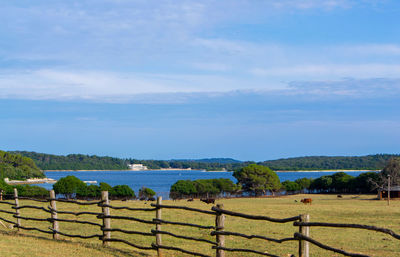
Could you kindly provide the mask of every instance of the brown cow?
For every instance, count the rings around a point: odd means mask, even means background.
[[[215,199],[213,198],[204,198],[206,199],[201,199],[199,200],[205,203],[210,204],[210,203],[215,204]]]
[[[307,204],[309,203],[311,206],[312,202],[312,199],[310,198],[305,198],[301,200],[302,203]]]

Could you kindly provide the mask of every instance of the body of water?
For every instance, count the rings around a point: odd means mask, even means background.
[[[232,176],[233,172],[208,172],[196,170],[156,170],[154,171],[71,171],[45,172],[47,177],[58,180],[69,175],[73,175],[84,181],[97,181],[98,183],[103,182],[110,184],[111,186],[120,185],[128,185],[138,194],[139,189],[143,186],[153,189],[159,195],[166,199],[168,198],[170,188],[172,184],[179,180],[213,179],[214,178],[226,178],[230,179],[236,183],[238,181]],[[317,178],[326,175],[330,175],[337,172],[321,172],[315,171],[313,172],[277,172],[281,182],[288,180],[293,181],[299,178]],[[345,173],[354,176],[356,176],[367,171],[354,171]],[[52,184],[40,184],[38,185],[52,190]]]

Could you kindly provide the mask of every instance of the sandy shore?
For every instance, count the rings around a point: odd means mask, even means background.
[[[5,179],[5,182],[10,185],[14,185],[31,184],[39,184],[50,183],[52,184],[57,182],[56,180],[49,178],[44,178],[42,179],[36,179],[18,180],[11,180]]]

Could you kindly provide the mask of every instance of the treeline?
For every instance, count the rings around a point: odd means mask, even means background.
[[[6,178],[17,180],[24,180],[30,178],[42,178],[46,176],[43,173],[35,164],[33,160],[27,157],[18,154],[14,154],[0,150],[0,179],[3,180]]]
[[[113,187],[106,183],[102,182],[97,185],[88,185],[76,177],[71,175],[58,180],[52,187],[57,195],[63,196],[68,199],[73,198],[85,200],[92,199],[100,199],[102,191],[109,191],[109,198],[113,200],[121,200],[136,199],[137,197],[134,191],[127,185],[117,185]],[[154,197],[156,193],[150,188],[142,187],[139,191],[139,200],[155,200]]]
[[[284,181],[282,184],[283,188],[289,193],[297,193],[301,192],[306,193],[353,193],[359,194],[368,193],[376,193],[379,185],[381,184],[381,178],[380,173],[374,172],[369,172],[363,173],[355,177],[350,175],[343,172],[339,172],[331,175],[322,176],[316,179],[303,178],[295,181]]]
[[[380,154],[375,155],[357,156],[348,157],[340,156],[336,157],[318,156],[302,157],[282,159],[260,162],[259,165],[267,166],[274,170],[336,170],[340,169],[347,170],[380,170],[384,167],[388,160],[396,157],[400,157],[400,155]]]
[[[77,199],[86,200],[101,199],[101,191],[109,191],[109,198],[113,200],[119,200],[138,199],[135,193],[128,185],[117,185],[113,187],[106,183],[102,182],[97,185],[89,185],[74,176],[68,176],[58,180],[53,186],[53,188],[58,197],[63,197],[69,199],[73,198]],[[0,188],[5,198],[12,198],[14,193],[14,188],[17,188],[19,196],[25,197],[48,198],[49,196],[49,191],[43,187],[27,185],[9,185],[2,180],[0,180]],[[154,200],[155,193],[151,188],[142,187],[139,191],[139,200]]]
[[[184,169],[215,170],[237,171],[244,167],[256,163],[251,161],[243,162],[227,158],[217,158],[194,160],[154,160],[124,159],[109,157],[101,157],[94,155],[73,154],[65,156],[54,155],[32,152],[19,151],[14,152],[33,159],[37,166],[44,170],[126,170],[128,164],[143,164],[150,169]],[[339,170],[381,170],[389,159],[396,157],[400,157],[400,155],[382,154],[377,155],[357,156],[348,157],[342,156],[331,157],[323,156],[317,156],[290,158],[258,162],[257,164],[271,168],[273,170],[285,171],[292,170]]]
[[[231,196],[236,194],[240,191],[241,187],[235,184],[229,179],[219,178],[221,179],[201,179],[192,181],[190,180],[179,180],[171,186],[170,191],[170,198],[175,199],[201,197],[216,197]]]
[[[65,156],[23,151],[16,151],[12,153],[16,153],[26,157],[32,158],[38,167],[43,170],[122,170],[127,169],[126,161],[122,159],[110,157],[101,157],[94,155],[72,154]]]
[[[168,160],[170,161],[164,160],[147,160],[127,159],[127,163],[138,164],[142,164],[146,166],[150,169],[186,169],[190,168],[196,170],[219,171],[225,170],[228,171],[239,169],[253,162],[232,162],[228,163],[224,161],[222,163],[206,161],[196,160]]]

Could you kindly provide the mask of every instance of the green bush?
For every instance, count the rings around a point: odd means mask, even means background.
[[[82,181],[76,177],[71,175],[58,180],[53,186],[53,188],[56,194],[61,194],[65,195],[68,199],[75,195],[78,196],[86,196],[87,185]]]
[[[282,185],[287,192],[296,192],[301,190],[301,186],[297,183],[293,181],[289,181],[287,180],[283,182]]]
[[[265,194],[268,191],[273,194],[281,188],[281,184],[278,175],[273,171],[267,167],[255,164],[252,164],[240,169],[239,171],[235,171],[233,175],[238,181],[238,183],[242,185],[244,191],[257,196]]]
[[[170,198],[174,199],[192,197],[199,197],[214,196],[230,194],[236,193],[240,188],[240,186],[234,184],[230,179],[221,178],[219,179],[201,179],[193,181],[189,180],[180,180],[173,184],[170,189]]]
[[[110,193],[110,195],[114,198],[122,198],[129,199],[136,198],[134,191],[128,186],[126,185],[117,185],[113,187]]]
[[[139,190],[139,198],[144,200],[148,200],[152,198],[156,195],[156,192],[153,190],[149,188],[143,187]]]

